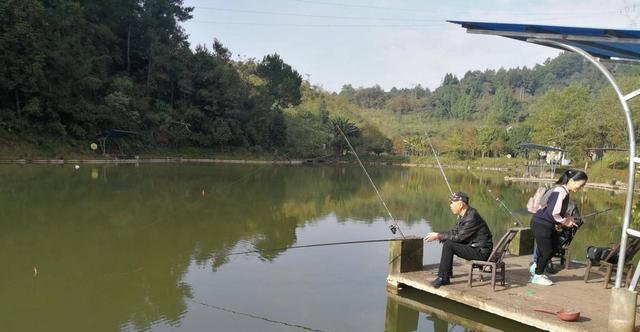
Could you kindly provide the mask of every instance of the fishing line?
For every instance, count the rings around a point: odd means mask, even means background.
[[[356,158],[358,162],[376,193],[379,199],[386,211],[393,223],[389,228],[394,235],[398,231],[403,239],[405,238],[402,232],[395,219],[388,208],[377,187],[369,175],[366,169],[360,159],[358,155],[348,139],[340,127],[336,123],[335,126],[343,137],[347,143],[350,149]]]
[[[207,307],[218,310],[234,314],[262,320],[268,322],[272,323],[286,326],[291,327],[296,327],[306,331],[323,332],[327,332],[325,331],[312,328],[297,324],[280,321],[247,313],[234,310],[202,302],[187,298],[188,301]]]

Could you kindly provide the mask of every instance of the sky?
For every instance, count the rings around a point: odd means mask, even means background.
[[[215,37],[233,53],[235,59],[262,59],[265,55],[277,53],[306,79],[325,90],[339,92],[343,85],[350,84],[354,87],[369,87],[377,84],[386,90],[397,88],[410,88],[418,84],[433,90],[439,85],[447,72],[462,77],[466,71],[533,66],[559,54],[558,50],[499,37],[469,34],[459,26],[445,20],[460,20],[608,28],[637,29],[640,25],[640,1],[622,0],[595,0],[535,1],[497,0],[475,1],[450,0],[444,1],[421,0],[184,0],[184,5],[194,7],[192,20],[182,23],[193,49],[197,45],[205,45],[210,49]]]

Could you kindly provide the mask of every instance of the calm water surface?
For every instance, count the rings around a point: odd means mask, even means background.
[[[471,331],[475,322],[498,329],[524,331],[528,328],[459,305],[410,291],[401,292],[402,297],[416,299],[435,308],[430,312],[419,312],[403,306],[385,291],[388,243],[381,243],[270,251],[246,255],[228,255],[237,252],[317,243],[390,238],[384,211],[360,169],[354,166],[188,165],[157,165],[83,166],[75,171],[72,166],[0,165],[0,262],[0,331],[439,331]],[[442,231],[456,223],[448,210],[447,189],[437,169],[368,167],[405,235],[423,235],[432,230]],[[537,186],[503,183],[501,174],[473,173],[447,170],[453,189],[467,191],[497,238],[510,226],[511,219],[485,190],[490,187],[527,225],[530,220],[523,207]],[[575,249],[589,244],[606,245],[619,239],[620,209],[587,221],[574,240]],[[623,205],[623,196],[590,189],[572,196],[584,212]],[[425,265],[439,260],[440,245],[431,243],[425,245]],[[585,253],[576,249],[573,258],[582,260]]]

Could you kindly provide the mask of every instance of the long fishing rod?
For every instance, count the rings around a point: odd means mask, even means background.
[[[487,192],[498,202],[499,202],[500,206],[516,221],[513,223],[519,227],[523,227],[523,224],[504,203],[498,196],[495,196],[490,188],[486,188]]]
[[[391,232],[394,234],[398,231],[403,239],[405,238],[402,232],[395,219],[388,208],[377,187],[368,173],[355,150],[346,136],[340,127],[336,124],[334,124],[347,143],[350,149],[356,158],[360,166],[364,172],[369,181],[377,195],[378,199],[379,199],[391,220],[392,220],[393,224],[389,226]]]
[[[575,219],[583,219],[594,216],[607,212],[611,210],[615,209],[615,207],[610,207],[612,208],[606,208],[608,209],[596,211],[583,216],[581,216]]]
[[[578,230],[585,222],[584,218],[590,217],[604,213],[614,209],[615,208],[609,208],[607,209],[593,212],[586,215],[575,218],[576,225],[574,227],[566,228],[562,228],[560,231],[560,238],[564,238],[561,244],[561,246],[565,247],[569,245],[572,241],[576,234]]]
[[[290,246],[278,248],[245,251],[243,252],[238,252],[226,254],[228,256],[241,255],[245,254],[258,253],[273,251],[279,251],[291,249],[305,248],[327,246],[345,245],[356,244],[382,242],[401,241],[401,239],[393,238],[395,239],[384,239],[366,240],[350,241],[342,242],[324,243],[304,245],[294,246]]]
[[[437,162],[439,168],[445,181],[450,192],[450,194],[453,194],[453,192],[450,185],[442,166],[440,162],[437,154],[431,142],[430,137],[426,131],[425,132],[425,136],[426,136],[431,149]]]
[[[485,185],[486,189],[486,190],[489,194],[495,201],[499,202],[500,206],[514,219],[514,223],[513,224],[518,226],[519,227],[523,227],[523,224],[524,225],[520,219],[516,217],[514,213],[508,207],[499,197],[499,196],[493,194],[492,190]],[[472,171],[471,170],[471,174],[481,183],[481,181],[479,177]]]
[[[439,169],[451,194],[453,194],[452,190],[446,175],[440,162],[437,154],[426,131],[425,132],[425,136],[427,137],[431,150],[432,151],[437,163]],[[413,147],[415,147],[415,145],[406,140],[403,140],[403,142]]]

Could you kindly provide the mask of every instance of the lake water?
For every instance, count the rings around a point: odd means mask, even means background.
[[[70,165],[0,165],[0,298],[0,331],[385,331],[468,331],[469,323],[447,322],[443,311],[500,329],[526,331],[526,327],[449,302],[407,290],[403,296],[415,298],[443,312],[418,312],[402,306],[386,293],[388,242],[282,250],[269,250],[295,245],[391,238],[388,218],[366,178],[356,165],[308,166],[169,164],[161,165],[82,165],[77,171]],[[367,166],[404,234],[424,236],[427,232],[447,230],[456,223],[448,208],[448,189],[437,169]],[[529,218],[523,207],[537,185],[504,183],[502,174],[446,170],[453,188],[470,194],[472,203],[487,221],[496,239],[513,223],[511,219],[487,191],[488,187],[528,225]],[[604,245],[619,241],[623,196],[591,189],[572,195],[583,213],[615,206],[619,209],[588,220],[574,241],[573,259],[584,259],[583,249],[587,244]],[[440,244],[425,244],[425,265],[439,261]],[[255,254],[229,255],[247,250],[263,250]]]

